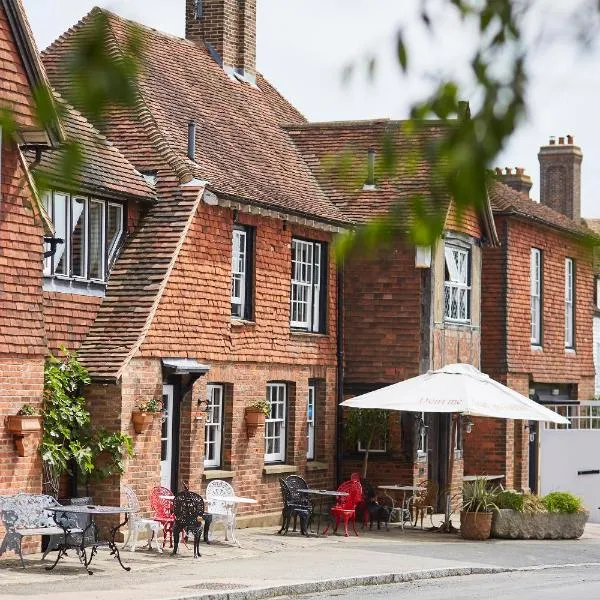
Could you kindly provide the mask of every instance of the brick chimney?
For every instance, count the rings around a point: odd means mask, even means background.
[[[514,170],[508,167],[503,172],[501,168],[496,168],[495,170],[497,178],[504,183],[518,192],[528,196],[532,187],[532,181],[529,175],[525,173],[525,168],[516,167]]]
[[[186,38],[197,43],[205,44],[213,56],[223,67],[228,73],[240,75],[253,84],[256,80],[256,0],[186,0]]]
[[[540,203],[545,205],[563,214],[576,221],[581,221],[581,165],[583,157],[581,149],[575,145],[573,136],[569,135],[565,137],[559,137],[557,142],[555,137],[551,137],[548,145],[541,147],[538,156],[540,167]]]

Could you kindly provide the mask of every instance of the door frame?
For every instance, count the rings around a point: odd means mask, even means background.
[[[181,378],[178,376],[169,376],[163,380],[163,386],[168,385],[172,386],[173,390],[173,405],[172,428],[171,474],[170,488],[174,493],[178,493],[179,471],[180,445],[181,413]]]

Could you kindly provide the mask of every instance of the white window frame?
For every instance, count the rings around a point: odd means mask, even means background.
[[[322,253],[323,247],[321,243],[301,239],[292,238],[292,268],[290,302],[290,321],[291,327],[316,333],[320,331],[321,319],[321,308],[320,303],[322,271]]]
[[[428,452],[428,434],[429,430],[427,426],[425,426],[419,431],[417,431],[417,456],[426,456]],[[426,425],[425,417],[425,413],[421,411],[421,419],[424,425]]]
[[[269,383],[267,386],[267,400],[270,405],[270,411],[265,420],[265,454],[264,459],[265,463],[285,462],[286,452],[286,429],[287,407],[287,385],[284,383]],[[275,450],[275,442],[278,441],[279,449]]]
[[[247,262],[248,241],[247,230],[237,227],[233,229],[232,240],[232,273],[231,296],[231,313],[234,318],[245,319],[246,303]],[[235,280],[239,280],[239,296],[234,294]],[[234,307],[238,307],[239,314],[235,314]]]
[[[315,460],[315,422],[316,400],[316,384],[311,383],[308,387],[307,406],[307,460]]]
[[[207,384],[207,413],[205,423],[204,458],[204,468],[219,468],[222,464],[222,448],[223,426],[224,386],[220,384]],[[210,453],[208,448],[213,445],[214,453],[213,458],[208,458]]]
[[[447,243],[445,246],[445,266],[448,271],[449,279],[444,281],[444,321],[467,324],[471,322],[471,279],[470,275],[471,263],[470,250],[460,246]],[[458,310],[453,314],[452,307],[454,303]]]
[[[596,309],[600,310],[600,277],[596,277],[595,281],[596,285]]]
[[[535,346],[540,346],[542,342],[541,334],[542,312],[542,261],[541,250],[537,248],[531,248],[530,261],[530,321],[531,325],[530,338],[531,344]]]
[[[387,435],[383,434],[382,436],[378,436],[377,438],[373,440],[371,450],[370,448],[369,453],[378,453],[382,454],[387,452]],[[358,440],[357,445],[357,451],[360,453],[365,453],[367,448],[363,445],[362,440]],[[379,446],[376,445],[379,444]]]
[[[575,345],[574,333],[575,319],[574,312],[575,276],[575,268],[573,259],[567,257],[565,260],[565,348],[569,349],[573,349]]]
[[[57,244],[54,256],[44,259],[43,273],[45,277],[53,277],[85,282],[106,283],[111,266],[121,245],[125,231],[124,226],[125,206],[120,203],[108,201],[80,194],[71,194],[55,190],[44,194],[43,200],[46,211],[52,221],[56,226],[56,198],[60,197],[65,199],[65,226],[64,237],[62,231],[56,227],[55,236],[59,238],[64,238],[64,244]],[[74,200],[84,200],[83,216],[85,223],[85,231],[83,236],[84,250],[84,265],[83,274],[73,275],[72,270],[73,262],[72,257],[73,245],[72,241],[73,213],[73,204]],[[91,277],[90,272],[90,209],[91,205],[99,205],[101,209],[101,243],[100,271],[99,277]],[[118,207],[120,216],[118,224],[118,234],[111,248],[107,248],[108,207]],[[64,258],[65,272],[56,273],[57,258]],[[50,250],[51,245],[45,242],[44,251]]]

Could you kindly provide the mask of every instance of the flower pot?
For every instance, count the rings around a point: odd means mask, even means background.
[[[136,434],[141,434],[145,432],[149,425],[153,422],[155,414],[142,411],[134,411],[132,414],[132,420],[134,428]]]
[[[41,416],[23,415],[12,415],[7,417],[6,422],[7,430],[11,433],[19,435],[24,435],[39,431],[41,431]]]
[[[472,540],[485,540],[490,537],[493,514],[484,512],[466,512],[462,511],[460,516],[461,526],[461,538]]]
[[[247,407],[245,410],[245,417],[248,435],[253,436],[256,432],[259,427],[264,427],[266,415],[262,410],[255,409],[252,407]]]
[[[13,434],[15,439],[15,445],[18,456],[22,457],[31,455],[35,446],[35,441],[30,436],[35,433],[41,431],[42,425],[41,416],[25,415],[11,415],[6,418],[6,427],[7,431]]]

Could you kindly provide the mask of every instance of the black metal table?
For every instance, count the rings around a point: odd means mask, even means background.
[[[123,565],[115,539],[118,531],[128,523],[130,513],[135,512],[134,508],[123,507],[100,506],[96,505],[80,506],[70,505],[72,506],[58,506],[48,507],[44,509],[56,513],[56,521],[64,532],[63,540],[57,546],[58,553],[55,562],[45,569],[54,570],[61,558],[67,555],[67,550],[75,550],[81,562],[89,575],[94,573],[88,568],[100,547],[109,547],[111,556],[116,557],[121,567],[126,571],[130,571],[130,567]],[[120,515],[124,514],[124,520],[115,527],[110,528],[110,535],[108,540],[99,540],[99,529],[96,523],[96,516]],[[68,514],[85,514],[90,516],[90,521],[81,534],[71,532],[68,518]]]
[[[342,497],[348,496],[348,492],[343,492],[331,490],[323,490],[307,488],[308,489],[298,489],[297,491],[302,494],[311,496],[310,500],[313,506],[313,509],[308,527],[312,532],[312,524],[315,516],[317,516],[317,535],[320,535],[321,517],[325,516],[331,522],[332,518],[329,510],[323,512],[323,506],[327,500],[335,499]]]

